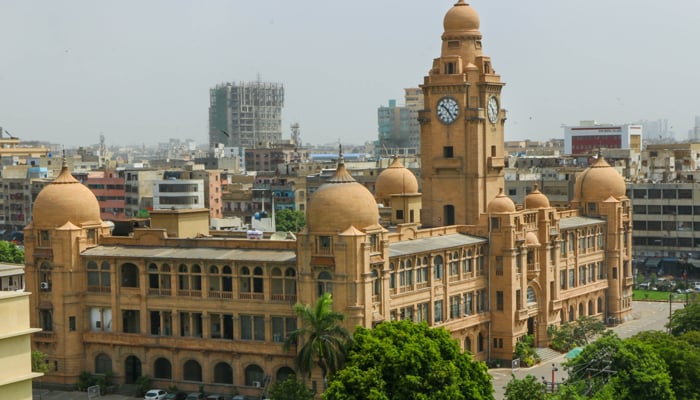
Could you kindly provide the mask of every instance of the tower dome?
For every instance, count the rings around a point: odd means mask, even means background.
[[[446,14],[443,21],[444,32],[457,31],[478,31],[480,26],[480,20],[477,13],[469,4],[464,2],[464,0],[459,0]]]
[[[515,212],[516,210],[514,202],[507,196],[503,193],[503,189],[500,187],[499,194],[487,205],[487,213],[502,213]]]
[[[64,164],[58,177],[39,192],[33,206],[32,221],[35,227],[41,227],[52,228],[61,226],[68,222],[78,226],[86,224],[101,224],[99,204],[95,196],[88,188],[73,177],[65,164],[65,159]]]
[[[380,201],[390,198],[391,195],[398,194],[410,194],[418,192],[418,183],[415,175],[402,164],[398,157],[394,157],[391,165],[378,175],[375,185],[375,197]]]
[[[525,209],[548,208],[550,207],[550,203],[546,195],[539,191],[538,184],[535,184],[533,191],[528,194],[525,198]]]
[[[335,175],[325,183],[321,185],[311,197],[307,209],[307,224],[310,232],[326,232],[333,233],[343,231],[351,226],[360,229],[379,224],[379,213],[377,203],[369,190],[353,179],[346,169],[341,154]]]
[[[603,201],[612,196],[617,200],[626,195],[626,183],[620,174],[606,162],[603,156],[599,155],[597,161],[579,175],[576,180],[574,195],[575,201],[588,202],[596,202]]]

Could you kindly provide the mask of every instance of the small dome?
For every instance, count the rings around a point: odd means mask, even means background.
[[[611,196],[617,199],[626,196],[626,183],[620,174],[606,162],[602,155],[599,155],[597,161],[579,175],[576,180],[574,195],[575,200],[583,202],[597,202],[606,200]]]
[[[526,233],[525,238],[525,245],[529,247],[537,247],[541,245],[537,236],[534,232],[531,231]]]
[[[459,0],[446,14],[443,21],[444,32],[455,31],[478,31],[480,26],[480,20],[476,11],[462,0]]]
[[[538,184],[534,184],[534,190],[527,195],[525,199],[525,209],[548,208],[550,207],[550,203],[546,195],[540,192],[538,188]]]
[[[388,168],[381,172],[377,178],[375,185],[375,197],[378,199],[386,199],[395,194],[418,193],[418,183],[414,174],[409,170],[403,166],[398,157],[395,157],[392,163]]]
[[[33,224],[36,228],[51,228],[63,226],[68,222],[78,226],[85,224],[101,224],[99,203],[92,191],[75,179],[64,164],[58,177],[39,192],[33,206],[32,218]]]
[[[379,213],[376,201],[368,189],[354,180],[345,168],[343,160],[341,156],[334,176],[316,190],[310,198],[307,210],[307,223],[309,232],[342,232],[351,226],[361,229],[379,224]]]
[[[502,213],[515,212],[516,210],[514,202],[507,196],[503,193],[503,189],[501,188],[498,195],[488,204],[487,209],[487,213]]]

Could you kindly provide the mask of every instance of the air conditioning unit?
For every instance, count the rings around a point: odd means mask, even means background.
[[[43,289],[49,289],[49,283],[47,282],[41,282],[40,284],[40,288]]]
[[[259,381],[253,381],[253,386],[257,388],[260,388],[261,386],[261,382]]]

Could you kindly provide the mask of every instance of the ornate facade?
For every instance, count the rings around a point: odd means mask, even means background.
[[[577,178],[575,199],[567,209],[552,208],[547,197],[535,189],[520,206],[503,194],[503,123],[506,112],[500,108],[500,91],[503,86],[482,50],[478,14],[461,0],[445,16],[442,53],[424,81],[425,108],[420,115],[422,126],[422,199],[408,170],[395,163],[378,177],[374,196],[347,172],[341,155],[335,175],[313,193],[307,206],[307,225],[294,240],[251,240],[208,236],[207,211],[163,210],[147,229],[137,229],[128,237],[114,237],[100,219],[96,198],[65,171],[37,197],[33,222],[25,229],[27,289],[35,293],[31,298],[31,324],[44,330],[33,337],[34,347],[48,354],[52,368],[44,380],[59,383],[74,384],[82,371],[101,373],[113,370],[117,383],[131,383],[144,374],[153,377],[155,385],[194,389],[203,384],[205,391],[227,393],[235,387],[244,394],[259,394],[270,383],[294,371],[294,351],[284,352],[281,342],[297,325],[293,303],[313,304],[324,291],[333,293],[334,308],[347,316],[346,328],[369,327],[386,320],[408,319],[446,328],[476,359],[511,359],[516,343],[530,333],[539,347],[548,344],[547,328],[587,314],[610,322],[622,322],[631,315],[631,269],[630,204],[622,177],[601,158]],[[390,217],[380,219],[378,199],[392,207]],[[311,381],[321,390],[320,372]]]

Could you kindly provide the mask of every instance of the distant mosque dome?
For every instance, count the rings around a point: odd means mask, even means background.
[[[412,194],[418,192],[418,182],[414,174],[402,164],[398,157],[394,157],[391,165],[378,175],[375,185],[375,197],[377,201],[387,203],[391,196],[397,194]]]
[[[32,216],[32,222],[35,228],[52,228],[62,226],[68,222],[80,227],[85,224],[101,224],[100,209],[98,201],[92,191],[73,177],[64,162],[64,164],[58,177],[39,192],[33,206]]]
[[[602,155],[599,155],[596,162],[577,176],[574,193],[574,200],[582,202],[598,202],[606,200],[612,196],[618,200],[626,195],[626,184],[622,176],[611,166],[607,163]]]
[[[516,208],[514,202],[507,196],[503,193],[503,189],[501,188],[498,195],[494,199],[490,201],[487,207],[487,213],[504,213],[515,212]]]
[[[549,200],[546,195],[539,191],[538,184],[535,184],[533,191],[528,194],[525,198],[525,209],[549,208],[550,204]]]
[[[475,10],[469,4],[464,2],[464,0],[459,0],[446,14],[443,21],[444,32],[461,31],[478,31],[480,26],[480,21],[479,16]]]
[[[379,213],[377,204],[374,197],[368,189],[353,179],[346,169],[341,154],[335,175],[319,187],[311,196],[307,210],[307,223],[309,231],[314,233],[323,232],[334,233],[344,231],[351,226],[361,230],[368,227],[379,224]]]

